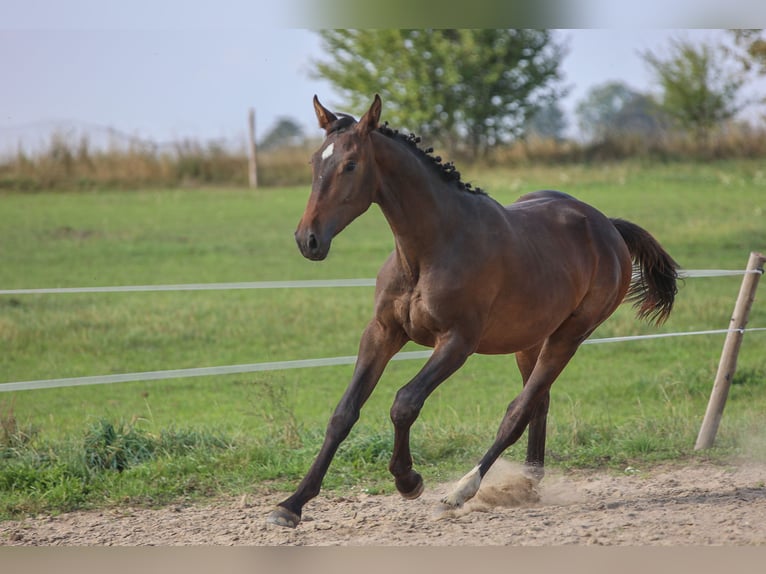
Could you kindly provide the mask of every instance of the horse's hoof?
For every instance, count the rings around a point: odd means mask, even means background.
[[[523,468],[522,473],[524,476],[532,480],[537,483],[540,483],[544,477],[545,473],[544,467],[537,465],[525,465]]]
[[[269,515],[267,518],[267,523],[283,527],[294,528],[300,523],[301,517],[293,512],[281,506],[277,506]]]
[[[477,464],[470,472],[459,480],[454,490],[443,498],[440,502],[453,508],[461,508],[465,502],[473,497],[478,491],[480,487],[482,476],[481,478],[480,468]]]
[[[464,503],[455,493],[451,493],[440,500],[440,508],[445,511],[458,509],[462,507]]]
[[[399,491],[402,497],[408,500],[412,500],[416,499],[421,496],[424,491],[424,482],[421,476],[417,475],[418,482],[414,489],[410,490],[409,492],[405,492]]]

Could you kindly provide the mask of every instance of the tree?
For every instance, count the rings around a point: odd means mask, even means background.
[[[559,101],[552,101],[548,105],[541,107],[532,115],[527,118],[525,129],[525,135],[534,135],[540,138],[560,141],[564,139],[564,133],[567,127],[567,120],[565,115],[558,102]]]
[[[302,140],[304,135],[302,127],[298,123],[292,119],[284,117],[280,117],[277,121],[276,125],[264,136],[260,144],[263,149],[270,149],[298,144]]]
[[[766,75],[766,35],[762,29],[734,29],[736,30],[728,30],[733,37],[736,45],[740,50],[735,56],[742,66],[745,72],[749,72],[753,69],[757,74]]]
[[[735,41],[730,53],[734,60],[738,63],[747,82],[756,81],[760,75],[766,77],[766,31],[759,29],[739,29],[728,31]],[[750,101],[745,104],[760,106],[766,104],[766,94],[761,93],[760,96],[752,96]]]
[[[614,81],[592,87],[575,108],[579,129],[586,138],[592,141],[601,141],[636,136],[643,138],[653,138],[662,132],[664,121],[656,103],[649,95],[634,90],[622,82]]]
[[[445,146],[451,151],[464,151],[474,157],[484,154],[491,146],[517,138],[523,131],[526,119],[560,95],[556,84],[560,77],[559,67],[564,49],[555,42],[550,31],[480,29],[388,30],[324,30],[319,32],[325,51],[332,56],[328,61],[316,61],[314,73],[335,85],[348,100],[352,112],[360,113],[367,108],[373,93],[379,93],[384,101],[386,118],[394,127],[416,131],[436,144]]]
[[[741,107],[737,97],[745,79],[741,75],[727,67],[724,50],[717,50],[708,45],[697,46],[687,41],[672,41],[669,57],[663,59],[649,52],[641,54],[653,72],[662,90],[662,108],[679,123],[682,128],[692,132],[700,145],[706,145],[710,132],[735,115]]]

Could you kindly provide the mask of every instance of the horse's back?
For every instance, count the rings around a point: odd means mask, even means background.
[[[473,274],[484,292],[493,291],[482,337],[476,352],[491,354],[514,352],[535,346],[543,341],[574,315],[579,315],[581,321],[597,324],[605,318],[622,298],[630,277],[630,257],[623,240],[608,218],[595,208],[563,192],[547,190],[526,194],[504,209],[505,222],[502,233],[484,228],[496,238],[494,254],[486,259],[486,274]]]
[[[580,249],[587,244],[599,249],[624,251],[624,245],[618,232],[607,216],[594,207],[564,192],[553,190],[542,190],[529,193],[520,197],[512,204],[505,206],[505,210],[510,226],[526,236],[527,241],[545,241],[549,240],[573,242],[572,249]]]
[[[537,191],[528,193],[520,197],[509,207],[531,201],[543,202],[557,200],[566,200],[579,201],[572,195],[556,190],[539,190]]]
[[[599,219],[599,214],[604,220],[608,219],[592,206],[583,202],[571,195],[557,190],[540,190],[523,195],[514,202],[505,206],[507,216],[513,218],[516,214],[526,217],[530,215],[539,219],[552,219],[560,223],[564,222],[561,217],[570,213],[576,218],[575,214],[579,213],[583,216]]]

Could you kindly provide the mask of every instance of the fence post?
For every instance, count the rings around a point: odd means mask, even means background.
[[[255,128],[255,110],[251,107],[248,115],[249,137],[248,147],[249,169],[249,184],[251,188],[258,188],[257,176],[257,172]]]
[[[721,419],[733,377],[735,373],[738,354],[744,335],[745,328],[760,278],[764,271],[765,256],[759,253],[751,252],[748,263],[747,272],[742,282],[723,348],[711,395],[695,446],[695,450],[710,448],[713,444]]]

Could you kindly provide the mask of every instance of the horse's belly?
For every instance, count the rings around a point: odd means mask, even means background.
[[[546,333],[543,331],[529,331],[521,333],[517,332],[513,333],[505,333],[497,335],[489,335],[482,338],[476,350],[480,354],[508,354],[517,352],[534,346],[545,340],[550,333]]]
[[[548,309],[544,312],[510,312],[493,314],[482,335],[476,352],[483,354],[507,354],[527,349],[541,343],[553,333],[570,314],[571,310]]]

